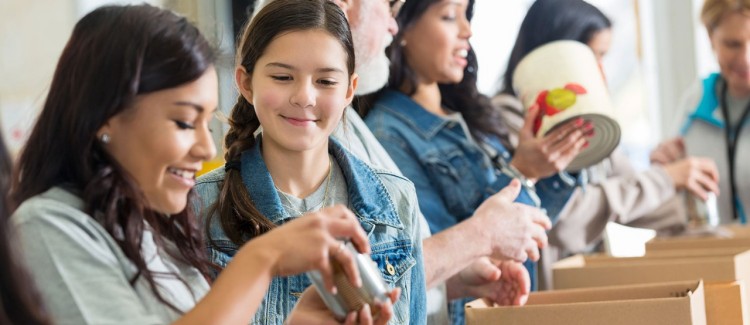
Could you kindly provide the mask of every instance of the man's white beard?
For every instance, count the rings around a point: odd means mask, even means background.
[[[389,46],[392,41],[393,37],[389,34],[383,39],[383,43],[380,47],[378,52],[374,55],[365,56],[361,53],[370,53],[367,48],[359,47],[356,44],[368,44],[367,39],[368,36],[362,37],[366,39],[355,37],[361,35],[362,31],[352,30],[354,38],[355,53],[357,57],[358,63],[355,70],[359,77],[358,86],[355,91],[355,95],[365,95],[376,92],[382,88],[387,84],[389,77],[390,62],[385,53],[385,48]]]
[[[358,86],[355,92],[356,95],[365,95],[376,92],[382,88],[387,84],[389,76],[389,65],[390,63],[384,51],[369,60],[358,65],[356,71],[359,77]]]

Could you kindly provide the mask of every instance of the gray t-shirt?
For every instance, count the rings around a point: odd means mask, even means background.
[[[137,270],[117,244],[101,225],[83,211],[84,202],[78,197],[58,186],[25,201],[10,218],[19,235],[22,254],[42,295],[45,307],[49,310],[56,324],[168,324],[178,319],[180,315],[158,300],[145,279],[140,276],[133,286],[128,282],[135,277]],[[162,249],[157,247],[147,224],[143,235],[141,253],[146,257],[147,267],[154,272],[178,274],[183,282],[173,276],[157,275],[155,279],[163,298],[184,312],[190,311],[209,289],[209,285],[198,270],[168,255],[165,250],[176,252],[177,246],[167,241]]]
[[[734,135],[735,130],[739,124],[742,115],[750,102],[750,97],[741,98],[737,98],[727,94],[727,100],[726,98],[728,109],[728,116],[723,120],[726,120],[731,129]],[[725,80],[721,79],[716,82],[716,95],[717,93],[720,101],[721,91]],[[724,112],[720,109],[716,109],[715,113],[720,115]]]
[[[280,191],[277,187],[277,192],[280,197],[284,209],[292,216],[298,216],[305,213],[319,210],[324,207],[340,204],[348,207],[348,201],[347,184],[340,167],[336,161],[331,157],[330,179],[327,177],[321,185],[312,193],[304,198],[298,198],[290,194]]]

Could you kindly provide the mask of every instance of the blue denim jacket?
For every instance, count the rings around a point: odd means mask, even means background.
[[[391,288],[400,287],[403,292],[394,307],[394,317],[388,324],[424,324],[426,319],[426,287],[415,191],[413,185],[406,179],[388,172],[373,169],[350,153],[332,138],[328,149],[341,168],[348,186],[349,207],[357,217],[368,236],[372,251],[371,256],[378,266],[385,280]],[[278,226],[292,218],[283,207],[260,151],[257,145],[241,154],[241,173],[243,182],[258,210]],[[253,319],[252,324],[281,324],[297,302],[301,292],[312,284],[304,274],[294,276],[274,278],[265,297]],[[196,186],[201,202],[202,211],[199,215],[205,222],[208,209],[216,202],[225,173],[223,166],[199,178]],[[226,266],[239,248],[226,237],[217,216],[210,225],[210,235],[217,247],[208,247],[211,260],[222,267]],[[391,264],[396,269],[394,273],[388,273],[386,264]]]
[[[427,111],[403,93],[392,91],[385,91],[364,120],[396,163],[405,176],[415,184],[420,208],[428,221],[432,232],[437,233],[458,223],[472,216],[476,208],[486,199],[510,183],[513,177],[498,171],[484,156],[485,154],[477,144],[469,140],[462,126],[455,122],[441,118]],[[499,158],[509,162],[511,156],[497,138],[487,137],[484,141],[499,153]],[[532,197],[536,195],[523,188],[516,201],[535,206]],[[463,322],[463,305],[451,305],[453,322]],[[529,270],[532,281],[532,288],[536,288],[536,271],[534,263],[529,262],[525,264]],[[564,203],[572,192],[572,186],[568,191],[567,196],[555,194]],[[554,204],[551,208],[557,213],[561,209]],[[558,191],[565,191],[559,186],[553,186]],[[555,177],[544,182],[558,181]],[[544,195],[538,196],[544,200]],[[547,188],[546,184],[541,188]]]
[[[407,96],[399,92],[387,91],[377,101],[365,120],[374,134],[396,163],[405,176],[413,182],[416,188],[421,211],[427,218],[432,232],[437,233],[458,223],[473,215],[476,208],[486,199],[510,183],[512,177],[499,172],[484,157],[484,152],[473,142],[468,139],[461,125],[453,121],[443,119],[427,111]],[[504,156],[509,157],[505,148],[496,139],[488,138],[487,143]],[[524,187],[516,201],[531,205],[535,204]]]

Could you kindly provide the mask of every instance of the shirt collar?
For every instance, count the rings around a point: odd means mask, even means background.
[[[335,139],[329,137],[329,151],[340,166],[348,187],[348,195],[351,208],[360,221],[375,224],[382,224],[403,229],[403,225],[398,216],[397,211],[382,181],[371,167],[350,153]],[[241,174],[243,183],[248,191],[251,199],[260,213],[267,217],[272,223],[279,224],[293,217],[283,208],[281,200],[275,188],[260,149],[261,135],[256,138],[256,145],[242,153],[241,158],[242,169]]]
[[[392,90],[386,90],[378,100],[374,106],[385,110],[408,125],[423,137],[428,139],[434,137],[439,131],[447,126],[449,121],[438,116],[428,111],[408,96],[400,92]]]

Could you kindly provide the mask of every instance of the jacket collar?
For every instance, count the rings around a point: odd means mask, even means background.
[[[449,121],[438,116],[426,110],[420,105],[414,101],[408,96],[400,92],[388,89],[384,91],[376,103],[374,107],[385,110],[408,125],[421,136],[427,139],[434,137],[439,131],[447,125]]]
[[[400,220],[393,202],[384,185],[374,170],[349,152],[335,139],[329,137],[329,152],[341,168],[348,187],[349,205],[361,222],[386,225],[401,229],[405,228]],[[275,224],[281,224],[292,217],[283,207],[279,196],[261,153],[261,135],[256,138],[256,145],[241,154],[241,177],[251,199],[259,211]]]
[[[717,94],[717,84],[721,79],[720,74],[714,73],[702,81],[703,95],[700,102],[694,112],[690,114],[681,131],[684,136],[693,120],[700,120],[720,128],[724,128],[724,122],[719,113],[717,115],[717,108],[721,105],[719,97]]]

